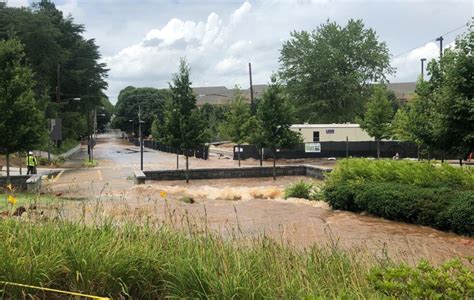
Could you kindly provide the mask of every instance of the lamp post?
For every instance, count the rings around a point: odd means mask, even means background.
[[[139,122],[139,132],[140,150],[140,170],[144,171],[143,170],[143,137],[141,125],[141,124],[145,122],[141,120],[141,107],[139,106],[138,118]]]
[[[421,78],[423,82],[424,76],[424,63],[426,60],[426,58],[422,58],[420,59],[421,63]]]

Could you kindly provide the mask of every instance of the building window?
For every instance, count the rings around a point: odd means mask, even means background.
[[[319,142],[320,140],[320,132],[318,131],[313,131],[313,142]]]
[[[333,129],[326,129],[326,134],[334,134],[335,132],[335,130]]]

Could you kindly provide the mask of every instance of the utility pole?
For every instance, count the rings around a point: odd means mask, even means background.
[[[141,117],[141,106],[139,106],[138,121],[139,119],[139,131],[140,149],[140,170],[144,171],[143,170],[143,136],[141,126],[142,122]]]
[[[440,37],[435,40],[438,41],[439,41],[440,45],[440,59],[442,58],[443,54],[443,41],[444,39],[441,35]]]
[[[422,58],[420,59],[421,63],[421,78],[423,82],[424,79],[424,61],[426,61],[426,58]]]
[[[251,112],[253,116],[255,113],[254,92],[253,94],[252,74],[251,63],[249,61],[249,72],[250,88],[250,92],[251,108]]]

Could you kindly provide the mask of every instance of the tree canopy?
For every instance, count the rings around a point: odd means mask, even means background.
[[[382,85],[375,85],[373,94],[367,104],[367,108],[363,119],[359,120],[361,128],[365,129],[370,136],[374,137],[377,142],[377,157],[380,157],[379,141],[383,139],[391,136],[391,124],[393,113],[391,104],[387,97],[386,88]]]
[[[327,22],[311,32],[304,31],[291,33],[291,38],[283,44],[280,55],[280,75],[286,85],[290,98],[297,108],[297,116],[301,122],[338,123],[354,121],[357,116],[362,116],[365,102],[369,97],[371,83],[384,81],[386,75],[394,72],[390,65],[389,52],[385,42],[380,42],[374,30],[366,28],[361,20],[349,20],[347,24],[343,27],[334,22]]]
[[[8,155],[15,152],[31,150],[42,142],[46,137],[46,123],[40,110],[41,106],[35,97],[34,91],[35,83],[32,70],[25,62],[25,56],[23,51],[23,47],[19,41],[14,39],[6,41],[0,41],[0,148],[0,152],[4,153]]]
[[[113,126],[124,131],[131,131],[133,128],[138,136],[138,115],[139,107],[141,107],[142,114],[141,118],[144,122],[142,128],[144,135],[149,135],[151,132],[151,127],[154,120],[157,119],[161,122],[164,117],[164,108],[166,100],[170,95],[169,91],[162,89],[158,89],[146,87],[140,88],[129,86],[120,91],[115,108],[115,117],[113,122]],[[135,125],[137,126],[132,126],[130,119]]]
[[[428,65],[428,74],[430,78],[426,81],[420,79],[417,84],[415,99],[403,109],[403,113],[397,114],[394,123],[395,134],[407,137],[421,146],[434,150],[440,150],[444,153],[450,151],[456,153],[461,157],[474,150],[474,84],[472,78],[474,71],[473,53],[474,41],[474,32],[470,29],[469,32],[459,37],[453,48],[445,50],[443,56],[440,60],[432,60]]]
[[[94,109],[101,106],[101,102],[104,97],[103,91],[107,86],[105,79],[108,71],[103,63],[99,63],[100,55],[98,47],[93,39],[86,39],[83,35],[85,29],[83,25],[75,24],[72,16],[64,17],[61,11],[56,8],[53,2],[46,0],[42,0],[33,4],[31,8],[21,8],[7,7],[4,3],[0,3],[0,40],[5,40],[15,36],[24,46],[25,55],[33,71],[34,78],[37,83],[34,88],[37,99],[47,99],[44,108],[46,118],[63,117],[65,138],[76,137],[85,134],[83,126],[79,126],[80,132],[70,126],[76,126],[75,121],[87,123],[87,114]],[[72,98],[81,98],[80,103],[60,103]]]
[[[272,76],[271,81],[265,91],[261,100],[257,104],[256,120],[259,124],[255,127],[261,130],[258,135],[258,136],[254,134],[252,138],[260,144],[270,148],[273,152],[274,158],[274,167],[273,174],[275,179],[275,168],[276,152],[278,148],[289,148],[302,141],[300,134],[290,130],[290,126],[294,124],[295,118],[294,108],[283,89],[282,85],[278,82],[276,77]]]

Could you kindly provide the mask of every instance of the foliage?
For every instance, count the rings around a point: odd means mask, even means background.
[[[168,298],[217,298],[221,299],[236,298],[244,299],[263,298],[273,298],[277,299],[315,297],[326,298],[364,298],[378,295],[368,284],[367,275],[372,264],[352,254],[335,249],[312,247],[305,251],[300,251],[266,238],[249,240],[246,247],[216,236],[175,231],[162,226],[123,224],[117,227],[107,223],[95,226],[86,226],[64,222],[44,222],[39,226],[33,223],[7,220],[0,223],[0,238],[9,242],[0,244],[0,280],[75,291],[120,299],[124,298],[143,299]],[[21,292],[13,287],[6,287],[6,296],[17,295],[21,298]],[[41,291],[27,290],[37,296],[44,297]]]
[[[433,149],[437,149],[445,151],[453,150],[457,152],[460,157],[465,157],[468,152],[473,150],[474,140],[474,107],[472,74],[474,70],[472,55],[474,40],[474,31],[470,31],[457,39],[454,48],[445,50],[442,58],[438,61],[432,60],[428,65],[429,81],[420,80],[417,84],[416,96],[407,108],[404,122],[397,120],[400,126],[396,126],[399,132],[420,145]]]
[[[186,203],[191,204],[195,203],[195,201],[193,197],[186,195],[181,197],[180,196],[179,201]]]
[[[12,39],[5,41],[0,41],[0,91],[0,112],[1,116],[0,121],[0,153],[4,153],[8,155],[15,152],[31,150],[41,144],[46,137],[45,122],[33,90],[36,84],[33,78],[33,72],[25,63],[23,47],[19,41]]]
[[[163,113],[166,100],[170,93],[166,89],[144,88],[137,88],[132,86],[128,86],[120,91],[115,109],[115,117],[113,123],[113,127],[128,132],[134,131],[135,135],[138,136],[138,117],[139,107],[141,107],[142,114],[141,118],[144,122],[142,125],[142,130],[144,135],[149,135],[151,132],[152,123],[156,120],[159,122],[163,122],[164,117]]]
[[[324,195],[327,202],[335,209],[340,209],[358,212],[364,211],[387,219],[425,225],[444,230],[467,235],[474,235],[474,194],[472,190],[466,191],[453,191],[447,188],[422,187],[401,183],[379,182],[368,181],[356,184],[343,183],[329,186],[324,189]]]
[[[405,161],[356,159],[345,159],[338,162],[335,168],[328,176],[326,181],[326,185],[332,186],[344,183],[354,183],[370,181],[381,182],[403,183],[423,187],[445,187],[464,190],[474,190],[474,170],[471,168],[464,168],[454,167],[447,164],[435,165],[422,162]]]
[[[289,129],[294,122],[294,109],[283,89],[282,85],[277,81],[276,77],[272,77],[270,83],[264,93],[262,99],[258,102],[257,111],[257,120],[260,124],[261,133],[261,137],[263,144],[272,149],[276,153],[275,149],[291,147],[302,141],[299,134]]]
[[[181,59],[178,73],[173,75],[173,79],[170,85],[171,101],[165,106],[166,110],[165,114],[164,123],[165,142],[169,145],[182,150],[194,148],[207,142],[209,137],[205,121],[200,112],[196,106],[196,97],[191,87],[190,74],[190,69],[185,59]]]
[[[107,71],[104,64],[99,62],[100,56],[98,47],[93,39],[86,39],[83,35],[85,29],[83,25],[75,24],[72,17],[64,17],[61,11],[56,8],[54,3],[48,0],[42,0],[27,9],[2,6],[0,10],[0,40],[15,37],[19,39],[24,46],[27,59],[33,70],[34,78],[37,84],[34,88],[36,99],[41,99],[46,118],[63,117],[65,126],[64,138],[76,138],[84,133],[74,131],[81,128],[67,128],[68,124],[72,126],[75,116],[67,112],[78,112],[85,116],[95,108],[101,106],[101,99],[105,97],[103,91],[107,86],[105,79]],[[70,99],[79,96],[82,100],[78,103],[65,103],[66,99]],[[63,104],[57,103],[58,69],[59,71],[60,100]]]
[[[369,100],[367,104],[367,109],[364,115],[364,118],[360,121],[360,125],[362,129],[366,130],[368,134],[372,137],[374,137],[377,142],[377,156],[379,159],[380,155],[379,141],[390,136],[391,130],[391,122],[393,115],[392,107],[386,95],[385,87],[381,85],[374,86],[374,93]]]
[[[208,125],[211,141],[221,141],[229,139],[227,135],[220,130],[220,125],[225,122],[227,113],[228,113],[229,109],[228,105],[212,105],[206,102],[200,109],[201,114],[205,120],[207,125]]]
[[[221,126],[221,130],[224,134],[224,135],[229,137],[232,142],[239,144],[243,143],[248,142],[250,134],[253,128],[250,126],[252,126],[250,106],[249,104],[245,103],[245,99],[241,91],[237,85],[234,90],[234,96],[230,104],[229,110],[226,114],[225,122]]]
[[[317,200],[319,195],[319,191],[317,187],[312,183],[311,182],[307,183],[302,180],[300,181],[295,183],[285,188],[284,194],[284,198],[286,199],[291,197],[308,199],[309,200]]]
[[[294,122],[294,109],[282,87],[275,76],[272,76],[271,81],[264,93],[262,99],[257,102],[256,118],[251,121],[251,126],[254,130],[254,133],[250,135],[250,141],[256,142],[256,146],[265,146],[270,148],[273,153],[273,178],[276,179],[276,169],[275,165],[277,148],[290,148],[303,140],[300,134],[289,129]],[[259,132],[255,132],[256,128]]]
[[[320,26],[312,32],[303,31],[290,33],[292,38],[283,44],[280,57],[280,73],[287,86],[289,94],[298,109],[299,122],[328,123],[340,123],[354,121],[356,117],[363,115],[364,100],[368,98],[370,83],[383,81],[386,74],[390,74],[394,71],[390,66],[389,52],[385,42],[380,42],[374,30],[366,28],[361,20],[349,20],[344,28],[334,22],[328,22]]]
[[[351,159],[338,162],[336,167],[328,176],[324,190],[324,196],[326,200],[333,208],[359,212],[364,211],[389,219],[431,226],[443,230],[450,230],[461,234],[474,235],[474,170],[467,168],[457,168],[444,164],[437,166],[426,163],[403,161],[373,161],[362,159]]]
[[[474,297],[474,274],[458,260],[452,260],[444,263],[438,267],[433,266],[426,261],[421,261],[416,268],[412,268],[404,264],[397,266],[379,267],[372,269],[369,275],[369,280],[376,290],[383,292],[385,295],[399,299],[468,299]]]

